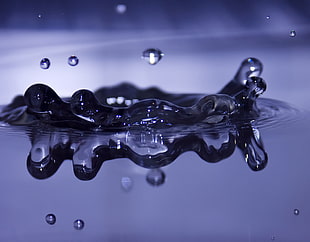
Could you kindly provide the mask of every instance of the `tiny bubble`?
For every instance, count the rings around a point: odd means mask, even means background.
[[[296,31],[295,30],[291,30],[290,33],[290,37],[295,37],[296,35]]]
[[[294,209],[294,215],[297,215],[295,216],[299,215],[300,212],[299,209]]]
[[[154,186],[159,186],[163,184],[164,184],[165,180],[165,173],[160,169],[153,169],[149,171],[146,177],[147,182],[151,185]]]
[[[131,178],[129,177],[122,177],[121,180],[121,186],[123,190],[127,192],[131,190],[133,186],[133,182]]]
[[[46,214],[45,220],[48,224],[52,225],[56,223],[56,216],[53,214],[48,214],[47,216]]]
[[[40,62],[40,67],[43,69],[47,69],[50,67],[50,63],[51,64],[49,59],[47,58],[43,58]]]
[[[269,14],[267,17],[266,15],[266,19],[269,20],[270,18]]]
[[[127,6],[124,4],[118,4],[115,9],[117,10],[115,11],[119,14],[124,14],[127,10]]]
[[[84,227],[84,221],[80,219],[78,219],[74,221],[74,225],[73,223],[75,229],[78,230],[82,230]]]
[[[74,66],[78,65],[79,61],[79,59],[75,56],[73,55],[68,58],[68,63],[70,66]]]
[[[42,18],[44,16],[42,14],[38,14],[38,18]]]

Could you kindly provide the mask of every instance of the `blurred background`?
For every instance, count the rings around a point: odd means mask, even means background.
[[[168,0],[164,1],[147,1],[137,0],[117,1],[113,0],[101,1],[97,0],[83,1],[64,0],[60,1],[34,0],[16,1],[1,1],[0,18],[0,29],[1,49],[0,64],[3,93],[0,97],[0,103],[5,104],[16,94],[23,93],[28,86],[34,83],[41,82],[48,84],[63,96],[70,96],[78,88],[87,88],[93,90],[103,86],[117,84],[123,81],[130,81],[141,87],[155,85],[171,92],[198,92],[209,93],[216,92],[233,77],[242,60],[247,57],[253,56],[261,60],[265,66],[263,76],[268,84],[267,96],[287,100],[291,99],[301,105],[307,105],[306,95],[310,84],[299,79],[294,81],[297,72],[303,80],[307,75],[310,28],[309,29],[310,2],[306,0],[292,1],[261,1],[237,0],[205,1],[201,0],[189,1]],[[140,58],[146,48],[159,48],[164,54],[164,58],[156,65],[150,65]],[[67,65],[67,58],[75,54],[79,59],[79,64],[74,67]],[[51,63],[50,69],[44,70],[39,67],[41,58],[48,58]]]
[[[166,0],[149,1],[137,0],[86,0],[2,0],[0,10],[0,67],[1,87],[0,104],[8,104],[16,94],[22,94],[33,83],[44,83],[50,85],[60,96],[71,96],[77,89],[86,88],[92,90],[128,81],[142,87],[157,86],[168,92],[183,93],[214,93],[221,89],[235,74],[241,62],[248,57],[257,57],[264,65],[262,76],[267,81],[267,90],[263,97],[286,101],[301,110],[309,110],[310,22],[310,0],[263,0],[259,1],[247,0],[188,1]],[[289,113],[292,123],[275,116],[271,126],[260,130],[269,158],[269,163],[266,169],[260,172],[251,172],[238,149],[227,159],[216,164],[205,163],[193,152],[184,153],[172,164],[162,169],[166,175],[165,183],[159,186],[151,186],[146,180],[147,169],[139,167],[127,159],[118,159],[104,164],[96,177],[90,181],[80,181],[73,174],[71,161],[65,162],[53,177],[43,180],[36,180],[27,172],[26,161],[31,145],[27,134],[13,133],[2,127],[0,138],[3,168],[0,172],[1,212],[0,241],[158,241],[258,241],[310,241],[309,232],[310,217],[309,174],[310,166],[308,152],[309,114]],[[149,48],[159,48],[165,55],[156,65],[151,65],[141,58],[143,51]],[[73,228],[73,220],[81,218],[85,223],[85,227],[79,231]],[[55,214],[57,219],[55,225],[49,225],[44,219],[49,212]],[[68,56],[77,56],[80,62],[75,66],[68,65]],[[40,61],[44,58],[50,59],[50,67],[45,69],[40,68]]]

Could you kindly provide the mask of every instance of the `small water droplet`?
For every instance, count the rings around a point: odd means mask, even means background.
[[[294,209],[294,215],[299,215],[300,212],[299,209]]]
[[[55,224],[56,222],[56,216],[53,214],[47,214],[45,218],[46,222],[51,225]]]
[[[146,60],[149,64],[154,65],[158,63],[162,58],[164,55],[161,50],[154,48],[149,48],[151,49],[146,49],[142,54],[142,58]]]
[[[40,67],[43,69],[48,69],[49,68],[51,64],[49,59],[47,58],[43,58],[40,62]]]
[[[127,192],[131,190],[133,186],[133,182],[131,178],[129,177],[122,177],[121,180],[121,186],[123,190]]]
[[[127,6],[124,4],[118,4],[115,9],[118,14],[124,14],[127,10]]]
[[[149,184],[153,186],[159,186],[163,184],[164,184],[165,180],[165,173],[160,169],[153,169],[147,173],[146,179]]]
[[[290,37],[295,37],[296,35],[296,31],[295,30],[291,30],[290,33]]]
[[[74,228],[77,230],[82,230],[84,227],[84,221],[80,219],[78,219],[74,221]]]
[[[74,66],[78,65],[79,61],[79,59],[75,56],[73,55],[68,58],[68,63],[70,66]]]
[[[39,17],[37,18],[41,18],[40,19],[44,16],[41,14],[36,15]]]
[[[270,20],[270,16],[269,15],[265,17],[267,18],[265,19]]]

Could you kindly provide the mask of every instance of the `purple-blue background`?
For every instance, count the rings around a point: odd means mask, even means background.
[[[2,1],[0,11],[0,70],[2,83],[0,103],[5,105],[17,94],[22,94],[29,85],[39,82],[46,83],[63,96],[69,96],[78,89],[83,88],[94,90],[102,86],[112,85],[127,80],[141,87],[156,86],[170,92],[197,92],[212,93],[217,91],[232,78],[243,59],[250,56],[259,58],[264,64],[263,76],[269,86],[263,97],[284,100],[303,110],[309,109],[310,26],[310,1],[142,1],[42,1]],[[26,171],[26,158],[31,147],[27,136],[1,128],[0,140],[1,144],[0,199],[1,218],[0,227],[0,241],[201,241],[272,241],[309,241],[310,208],[309,183],[310,164],[308,155],[309,115],[302,113],[294,122],[286,123],[263,129],[261,133],[269,158],[269,164],[265,170],[255,173],[248,168],[238,150],[229,158],[217,164],[206,163],[192,152],[183,154],[172,164],[163,169],[167,176],[166,183],[159,187],[152,187],[145,181],[146,169],[138,167],[126,159],[118,159],[104,164],[94,180],[86,182],[76,180],[69,161],[64,163],[53,177],[42,181],[36,180]],[[141,59],[142,51],[150,47],[160,48],[165,55],[157,65],[151,66]],[[133,188],[128,192],[123,191],[120,181],[123,176],[133,178]],[[43,220],[47,213],[54,213],[57,218],[56,225],[50,226]],[[51,68],[43,71],[38,64],[43,57],[51,59]],[[67,57],[74,54],[81,60],[77,67],[67,65]],[[78,232],[73,227],[73,221],[79,218],[84,220],[85,228]],[[119,3],[126,4],[128,10],[122,14],[116,12],[115,8]],[[298,34],[294,37],[288,36],[292,29]],[[298,216],[293,215],[294,208],[301,210]]]

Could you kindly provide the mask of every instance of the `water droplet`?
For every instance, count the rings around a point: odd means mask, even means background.
[[[70,66],[74,66],[78,65],[79,61],[79,59],[75,56],[73,55],[68,58],[68,63]]]
[[[149,64],[154,65],[158,63],[162,58],[164,55],[161,50],[153,48],[152,48],[145,50],[142,54],[142,58],[146,60]]]
[[[269,15],[265,17],[267,18],[265,19],[270,20],[270,16]]]
[[[153,170],[149,171],[146,177],[147,182],[151,185],[154,186],[158,186],[162,185],[165,181],[165,173],[160,169],[151,169]]]
[[[255,58],[251,57],[246,59],[241,63],[241,64],[234,78],[234,81],[243,85],[245,85],[249,77],[255,76],[259,77],[263,69],[263,65],[260,60],[259,60]]]
[[[127,6],[124,4],[118,4],[115,9],[117,10],[115,11],[119,14],[124,14],[127,10]]]
[[[55,224],[56,222],[56,216],[53,214],[47,214],[45,218],[46,222],[51,225]]]
[[[290,37],[295,37],[296,35],[296,31],[295,30],[291,30],[290,33]]]
[[[299,215],[300,212],[299,209],[294,209],[294,215]]]
[[[38,18],[42,19],[41,18],[44,16],[42,14],[38,14]]]
[[[129,177],[122,177],[121,180],[121,186],[123,190],[127,192],[131,190],[133,186],[133,182],[131,178]]]
[[[84,221],[80,219],[78,219],[74,221],[74,228],[77,230],[82,230],[84,227]]]
[[[47,69],[50,67],[50,63],[51,64],[49,59],[47,58],[43,58],[40,62],[40,67],[43,69]]]

